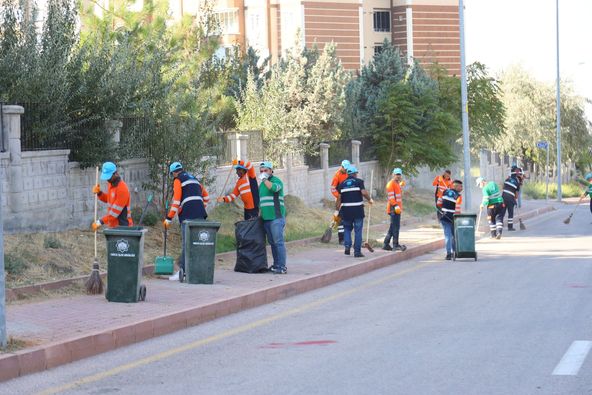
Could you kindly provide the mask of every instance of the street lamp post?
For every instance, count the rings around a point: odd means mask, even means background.
[[[556,69],[557,73],[556,78],[556,126],[557,130],[556,134],[557,142],[556,141],[557,149],[557,197],[558,201],[562,201],[562,190],[561,153],[561,110],[560,106],[561,102],[560,97],[560,72],[559,49],[559,0],[556,0]]]
[[[465,187],[464,191],[465,195],[464,202],[464,210],[469,211],[471,204],[471,179],[470,146],[469,131],[468,108],[467,79],[466,72],[465,49],[464,22],[464,7],[463,0],[459,0],[459,20],[460,42],[461,91],[462,122],[463,136],[464,177],[464,183]]]

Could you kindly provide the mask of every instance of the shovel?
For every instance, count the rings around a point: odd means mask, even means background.
[[[156,257],[154,270],[154,274],[159,275],[171,275],[174,270],[174,261],[173,257],[166,255],[167,243],[168,230],[166,228],[164,231],[164,247],[163,256]]]

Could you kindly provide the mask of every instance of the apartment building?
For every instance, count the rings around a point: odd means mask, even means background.
[[[437,62],[448,70],[451,75],[460,75],[460,54],[458,0],[262,0],[212,0],[220,22],[222,47],[217,55],[224,56],[237,45],[243,50],[250,46],[257,50],[262,57],[270,56],[274,62],[296,45],[317,46],[322,49],[326,43],[335,42],[338,54],[346,70],[356,70],[369,61],[380,50],[385,39],[392,41],[410,59],[414,59],[425,65]],[[186,15],[197,16],[203,0],[169,0],[171,17],[177,19]],[[100,14],[122,0],[83,0],[84,3],[93,5],[96,13]],[[143,0],[137,0],[131,7],[141,9]]]
[[[316,44],[320,48],[331,41],[337,44],[337,53],[346,69],[355,70],[372,59],[375,53],[380,50],[385,38],[400,47],[405,55],[426,65],[437,62],[446,68],[451,75],[458,75],[460,70],[459,20],[457,0],[301,0],[216,0],[216,8],[223,26],[223,41],[225,45],[239,44],[244,47],[250,46],[258,50],[261,55],[277,59],[297,43],[311,47]]]

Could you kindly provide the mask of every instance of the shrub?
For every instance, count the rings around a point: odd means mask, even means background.
[[[142,221],[142,226],[155,226],[159,222],[160,216],[157,212],[149,207]],[[132,218],[134,222],[134,225],[139,226],[143,208],[137,206],[132,208]]]
[[[44,244],[43,242],[44,248],[56,249],[59,249],[63,247],[59,240],[53,236],[47,235],[44,238]]]
[[[21,256],[18,256],[12,253],[6,253],[4,257],[5,266],[5,270],[8,274],[16,276],[21,274],[25,272],[25,271],[29,266]]]
[[[522,190],[525,196],[534,199],[546,199],[546,182],[529,182],[523,185]],[[576,182],[572,182],[567,184],[562,184],[562,195],[564,198],[573,197],[579,197],[583,192],[583,187]],[[553,183],[549,183],[549,197],[554,198],[557,193],[557,184]]]

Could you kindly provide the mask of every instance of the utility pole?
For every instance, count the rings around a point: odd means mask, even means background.
[[[557,200],[562,202],[562,183],[561,160],[561,111],[560,104],[561,106],[560,93],[560,78],[559,37],[559,0],[556,0],[556,61],[557,65],[556,88],[556,126],[557,130],[556,134],[557,140],[556,144],[557,146]]]
[[[470,148],[469,131],[468,108],[467,79],[466,72],[465,49],[464,24],[464,7],[463,0],[459,0],[459,20],[460,40],[461,84],[462,125],[463,133],[463,145],[464,167],[464,183],[465,187],[464,192],[464,208],[466,211],[470,211],[471,201],[471,177]]]
[[[2,184],[0,181],[0,348],[6,348],[7,344],[6,318],[5,297],[5,272],[3,240],[3,229],[2,206]],[[0,111],[3,111],[1,107],[0,105]],[[0,127],[4,127],[1,124]]]

